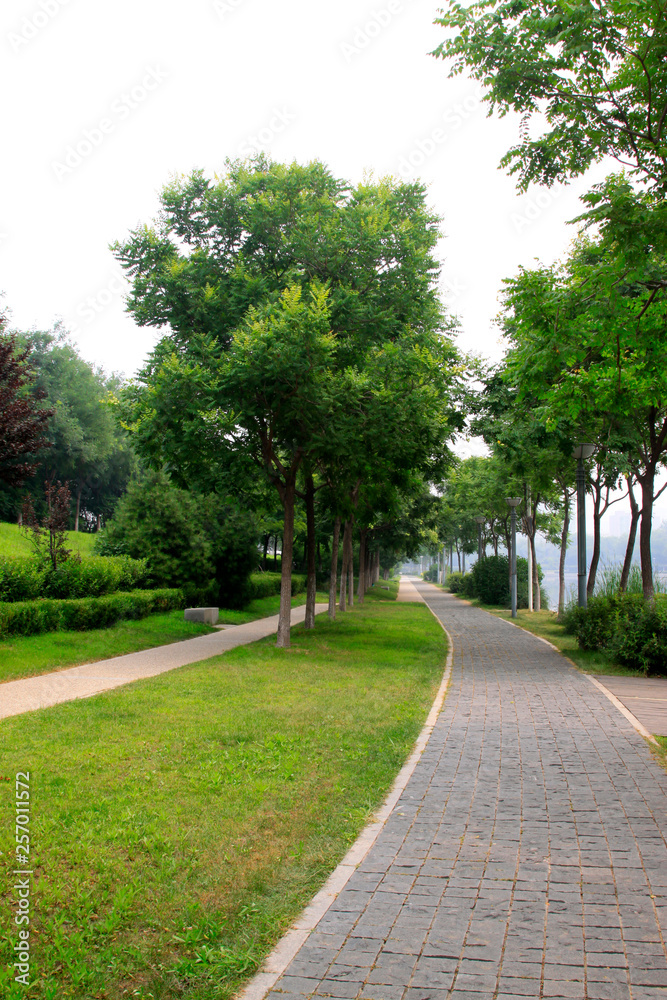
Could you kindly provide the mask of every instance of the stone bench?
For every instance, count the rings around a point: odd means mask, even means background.
[[[213,626],[218,625],[219,615],[219,607],[213,607],[211,608],[189,608],[184,611],[184,620],[187,621],[203,623]]]

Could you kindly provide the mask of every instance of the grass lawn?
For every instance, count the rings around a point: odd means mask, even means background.
[[[131,996],[155,1000],[228,998],[251,973],[326,878],[386,794],[418,735],[441,679],[446,654],[444,632],[424,605],[397,603],[372,596],[331,623],[322,615],[311,633],[295,627],[291,650],[278,650],[271,638],[109,693],[0,722],[0,867],[4,872],[0,905],[0,994],[10,1000],[88,1000]],[[30,771],[32,820],[32,986],[27,989],[12,982],[14,927],[14,775]]]
[[[184,621],[182,609],[165,613],[152,615],[143,619],[123,621],[112,627],[81,632],[63,631],[25,637],[10,637],[0,641],[0,683],[73,666],[97,661],[171,643],[216,631],[208,626]],[[279,594],[251,602],[243,611],[230,611],[221,609],[220,623],[241,624],[279,613]],[[293,608],[306,602],[304,594],[292,599]],[[327,601],[327,595],[317,594],[318,601]]]
[[[15,524],[0,521],[0,558],[7,557],[27,556],[32,555],[34,550],[25,532]],[[66,532],[67,547],[84,558],[93,554],[94,534],[81,532],[71,532]]]

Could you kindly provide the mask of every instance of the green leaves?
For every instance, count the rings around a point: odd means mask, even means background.
[[[524,190],[533,182],[549,185],[584,173],[590,165],[610,155],[664,196],[667,191],[666,149],[667,69],[667,18],[662,0],[630,3],[620,0],[600,4],[565,2],[516,3],[482,0],[465,7],[449,1],[437,22],[451,32],[433,54],[449,61],[452,74],[466,71],[490,88],[485,100],[502,115],[512,110],[527,117],[544,116],[548,125],[542,135],[533,136],[525,129],[520,143],[511,149],[501,162],[518,176],[519,187]]]

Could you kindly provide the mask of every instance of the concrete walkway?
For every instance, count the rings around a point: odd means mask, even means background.
[[[646,742],[601,691],[544,643],[528,633],[423,583],[415,586],[452,637],[454,650],[451,683],[443,708],[411,777],[369,849],[360,851],[349,878],[332,876],[338,894],[280,976],[261,974],[244,993],[245,998],[284,1000],[325,997],[343,1000],[509,1000],[513,998],[575,998],[579,1000],[653,1000],[667,996],[667,777]],[[280,947],[267,964],[268,971],[280,969]]]
[[[237,646],[246,644],[276,633],[278,625],[277,615],[191,639],[33,677],[0,684],[0,719],[80,698],[86,698],[140,679],[150,677],[218,655]],[[302,622],[305,616],[305,604],[292,610],[291,621],[292,625]],[[327,611],[327,604],[316,604],[316,613]]]

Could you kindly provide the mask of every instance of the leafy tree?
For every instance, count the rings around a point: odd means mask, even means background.
[[[632,169],[633,174],[663,197],[667,194],[667,159],[665,133],[667,126],[667,8],[662,0],[613,0],[603,3],[563,1],[517,3],[512,0],[478,0],[466,6],[447,0],[439,22],[450,33],[434,54],[449,61],[454,75],[466,71],[489,87],[485,100],[502,115],[514,110],[522,116],[521,141],[505,155],[502,162],[518,175],[521,189],[533,182],[549,185],[583,174],[591,164],[610,156]],[[538,133],[529,127],[534,119],[538,128],[546,119],[546,129]]]
[[[539,400],[541,421],[547,430],[563,422],[571,428],[596,429],[606,428],[607,447],[622,457],[614,473],[632,472],[642,490],[640,542],[644,596],[653,597],[651,534],[653,503],[662,490],[656,489],[656,475],[667,459],[667,370],[665,366],[667,306],[666,289],[654,277],[661,261],[654,252],[641,261],[619,241],[613,239],[614,227],[611,223],[597,240],[582,239],[564,265],[525,272],[508,284],[507,306],[511,315],[508,331],[512,341],[510,360],[522,400],[528,395]]]
[[[288,644],[289,559],[293,533],[290,520],[301,468],[308,529],[309,605],[314,597],[314,537],[312,509],[316,475],[342,492],[341,467],[347,497],[375,459],[377,477],[388,436],[395,440],[390,463],[394,471],[429,463],[451,433],[451,409],[445,397],[455,366],[455,351],[440,333],[446,325],[435,291],[437,219],[426,210],[422,187],[385,181],[349,188],[318,163],[285,166],[260,159],[250,164],[230,163],[227,177],[213,185],[198,172],[169,186],[162,194],[163,214],[156,228],[138,230],[113,250],[134,280],[128,307],[140,324],[171,327],[135,386],[125,393],[125,417],[142,456],[156,465],[166,461],[180,480],[196,481],[215,470],[221,489],[231,489],[236,480],[247,481],[249,463],[254,462],[277,488],[285,509],[283,545],[283,596],[278,644]]]
[[[16,336],[5,334],[4,329],[6,321],[3,316],[0,320],[0,482],[9,487],[18,487],[33,475],[38,465],[37,454],[49,445],[46,434],[48,420],[52,416],[53,410],[39,408],[39,402],[47,396],[41,389],[35,389],[35,375],[32,353],[28,347],[18,347]]]

